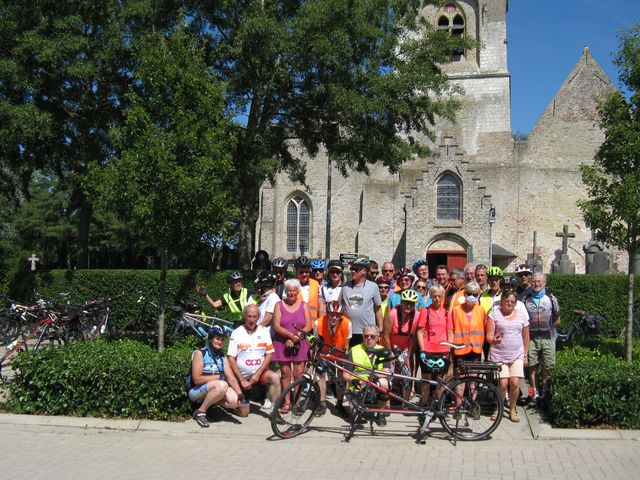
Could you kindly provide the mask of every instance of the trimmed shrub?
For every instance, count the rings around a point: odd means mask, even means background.
[[[9,386],[8,407],[19,413],[54,415],[142,418],[163,420],[183,417],[189,413],[190,405],[184,391],[183,379],[188,370],[191,352],[196,348],[198,340],[193,337],[168,349],[162,354],[157,353],[153,348],[131,340],[83,342],[72,344],[66,347],[42,349],[20,353],[14,358],[12,364],[16,374]]]
[[[114,297],[123,293],[123,297],[116,302],[113,311],[113,317],[120,326],[135,317],[141,309],[137,302],[141,294],[157,303],[159,292],[160,271],[156,270],[54,270],[21,278],[24,284],[9,287],[9,294],[17,300],[31,304],[34,299],[24,292],[37,291],[39,295],[57,302],[60,300],[59,293],[66,292],[71,293],[71,303],[76,304],[98,297]],[[219,298],[228,288],[226,277],[229,271],[222,271],[214,273],[192,270],[168,270],[166,305],[176,305],[181,300],[193,300],[201,304],[205,313],[231,320],[238,320],[238,316],[225,312],[215,312],[195,290],[195,284],[203,284],[211,293],[212,298]],[[149,307],[147,311],[147,323],[154,328],[158,312]],[[248,289],[253,290],[252,280],[254,276],[248,272]]]
[[[640,428],[640,409],[636,408],[640,400],[640,367],[636,364],[630,369],[622,359],[610,352],[617,351],[622,342],[607,342],[602,350],[593,350],[577,346],[558,352],[556,366],[552,373],[552,395],[548,408],[549,420],[554,427],[590,427],[595,426],[618,427],[633,429]],[[640,354],[640,344],[636,343],[634,350]]]
[[[564,275],[554,274],[547,276],[547,286],[552,293],[557,296],[560,305],[562,322],[559,330],[563,332],[568,329],[574,317],[573,310],[583,310],[593,314],[598,314],[604,317],[603,333],[608,336],[617,337],[623,329],[626,323],[628,279],[627,275]],[[638,298],[640,294],[640,276],[636,276],[634,297]]]

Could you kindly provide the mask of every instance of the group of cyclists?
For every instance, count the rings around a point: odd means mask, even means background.
[[[249,401],[265,402],[262,408],[269,410],[283,389],[303,374],[311,335],[318,337],[354,364],[354,373],[366,376],[367,369],[374,367],[425,378],[456,375],[459,362],[490,360],[500,364],[499,381],[502,394],[509,406],[509,419],[519,421],[516,405],[526,366],[530,371],[530,397],[538,398],[548,391],[548,374],[555,361],[554,328],[560,321],[557,299],[545,290],[545,275],[535,273],[525,264],[517,268],[516,277],[505,276],[500,267],[468,264],[463,270],[450,270],[444,265],[437,265],[434,278],[430,278],[428,262],[420,258],[410,268],[397,268],[389,261],[379,265],[365,258],[358,258],[346,265],[339,260],[324,261],[300,256],[293,263],[294,275],[289,278],[289,262],[281,257],[272,261],[270,270],[260,271],[255,279],[256,293],[248,293],[242,272],[231,272],[228,277],[229,289],[215,301],[203,286],[195,287],[213,308],[225,308],[242,316],[243,323],[231,333],[227,353],[222,352],[227,332],[215,324],[210,328],[207,345],[193,353],[189,397],[196,407],[192,418],[202,427],[209,426],[206,411],[215,404],[234,411],[241,416],[249,415]],[[343,388],[335,388],[321,380],[319,415],[326,414],[329,394],[335,390],[335,413],[347,416],[349,407],[342,397]],[[416,394],[424,404],[437,392],[430,392],[426,381],[421,388],[408,381],[396,384],[392,381],[381,387],[398,389],[406,400]],[[393,353],[394,360],[389,364],[378,364],[372,347]],[[452,351],[442,341],[465,346]],[[387,424],[383,413],[375,420],[381,427]],[[345,386],[349,383],[349,375],[338,378]],[[281,406],[284,414],[291,406],[285,401]]]

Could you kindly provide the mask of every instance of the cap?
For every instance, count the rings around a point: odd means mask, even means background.
[[[368,268],[369,266],[369,261],[368,259],[363,257],[359,257],[351,263],[351,266],[354,267]]]
[[[334,260],[330,260],[328,264],[328,270],[334,269],[338,269],[341,271],[343,270],[343,266],[341,261],[336,259],[332,259]]]

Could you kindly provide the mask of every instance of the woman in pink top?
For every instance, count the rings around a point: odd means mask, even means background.
[[[440,342],[453,342],[454,335],[452,318],[444,307],[445,290],[441,285],[435,285],[429,291],[429,295],[432,301],[431,305],[421,311],[416,336],[420,353],[420,365],[423,379],[431,379],[435,375],[443,375],[448,371],[450,360],[450,347],[440,345]],[[423,383],[421,395],[421,403],[424,404],[428,402],[430,394],[430,387],[429,383]]]
[[[517,423],[519,419],[517,414],[516,403],[520,386],[520,381],[524,376],[524,368],[527,364],[529,341],[529,325],[528,316],[516,308],[517,299],[515,292],[511,290],[504,293],[501,298],[500,307],[492,310],[487,323],[487,342],[491,344],[489,360],[502,363],[499,376],[502,396],[506,398],[507,388],[509,388],[510,408],[510,420]]]

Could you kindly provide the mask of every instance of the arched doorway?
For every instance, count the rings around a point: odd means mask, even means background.
[[[460,236],[453,234],[442,234],[433,238],[426,250],[426,255],[429,266],[429,272],[431,277],[435,277],[435,269],[437,265],[446,265],[449,270],[456,269],[463,269],[467,262],[467,252],[469,244]]]

